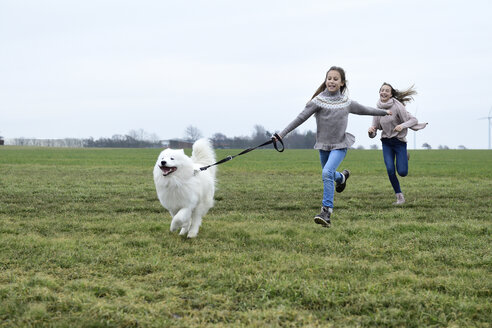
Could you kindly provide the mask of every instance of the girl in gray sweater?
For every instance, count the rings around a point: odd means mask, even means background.
[[[346,132],[349,113],[360,115],[375,115],[380,116],[391,115],[391,110],[382,110],[361,105],[350,99],[345,93],[347,89],[346,84],[345,72],[341,67],[332,66],[326,74],[325,80],[316,91],[301,113],[282,131],[278,135],[282,138],[299,126],[314,114],[317,126],[315,149],[319,150],[322,169],[322,178],[324,187],[321,213],[315,216],[314,222],[328,228],[331,224],[330,218],[333,211],[333,204],[335,184],[337,192],[342,192],[345,188],[350,173],[347,169],[340,172],[336,170],[345,157],[348,148],[354,144],[356,138],[351,134]]]

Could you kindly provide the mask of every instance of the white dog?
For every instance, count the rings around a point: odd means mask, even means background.
[[[214,201],[216,167],[213,166],[201,172],[199,168],[210,164],[215,163],[215,153],[210,143],[207,139],[200,139],[193,144],[192,153],[191,158],[186,155],[182,149],[177,150],[168,148],[161,152],[158,158],[153,171],[154,180],[158,197],[163,207],[167,209],[172,217],[170,229],[172,233],[180,228],[180,235],[187,235],[188,238],[193,238],[197,236],[201,224],[202,218],[213,205]]]

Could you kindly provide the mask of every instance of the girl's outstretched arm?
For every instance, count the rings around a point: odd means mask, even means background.
[[[279,133],[279,137],[283,138],[289,133],[303,123],[311,116],[316,112],[317,108],[317,107],[311,100],[305,107],[303,111],[283,130]]]
[[[360,104],[355,101],[352,101],[349,107],[349,112],[354,114],[361,115],[383,116],[384,116],[392,114],[390,110],[384,110],[373,108],[368,106],[364,106]]]

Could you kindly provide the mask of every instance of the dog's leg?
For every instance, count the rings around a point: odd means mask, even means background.
[[[187,229],[188,231],[189,227],[191,218],[191,214],[192,212],[190,208],[183,208],[178,211],[178,212],[173,218],[171,223],[170,230],[172,233],[180,228]]]
[[[200,217],[193,217],[192,219],[191,226],[188,233],[187,237],[190,238],[194,238],[197,236],[201,223],[202,219],[201,215]]]
[[[202,218],[208,211],[208,207],[204,206],[200,206],[195,209],[196,210],[192,213],[191,224],[187,237],[190,238],[195,238],[197,235],[199,231],[200,225],[201,227]]]

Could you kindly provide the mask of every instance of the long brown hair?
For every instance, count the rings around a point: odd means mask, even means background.
[[[344,94],[346,89],[347,89],[347,84],[345,74],[345,72],[343,68],[335,66],[333,66],[325,73],[325,78],[323,82],[318,88],[315,92],[311,99],[312,99],[318,95],[326,89],[326,79],[329,72],[334,70],[338,72],[340,72],[339,73],[341,77],[341,81],[343,82],[343,86],[341,86],[340,91],[343,95]]]
[[[414,85],[406,89],[401,91],[392,87],[389,83],[384,82],[380,88],[380,90],[385,85],[390,87],[392,97],[396,99],[404,105],[408,102],[412,101],[413,100],[413,96],[417,94],[417,92],[414,88]]]

